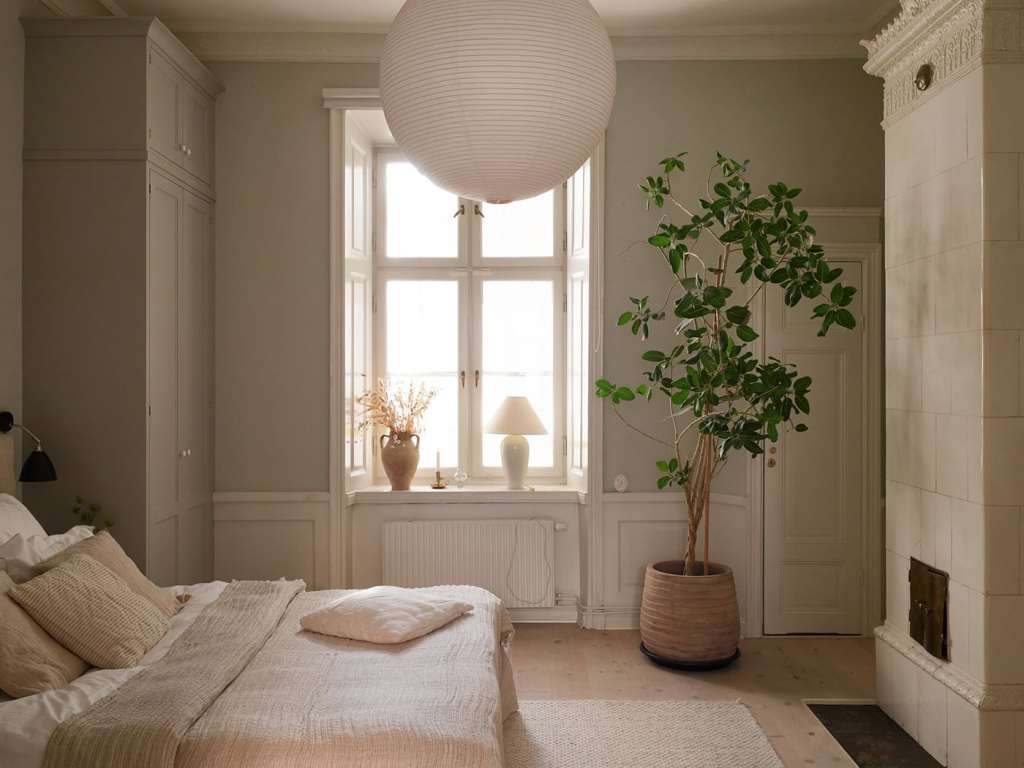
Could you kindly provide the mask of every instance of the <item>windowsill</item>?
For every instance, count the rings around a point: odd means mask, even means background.
[[[564,485],[536,485],[533,489],[511,490],[500,486],[478,485],[459,488],[454,486],[436,490],[425,485],[414,485],[409,491],[393,491],[385,486],[377,486],[356,490],[348,494],[350,504],[371,504],[388,505],[401,504],[472,503],[505,504],[568,503],[585,503],[586,494]]]

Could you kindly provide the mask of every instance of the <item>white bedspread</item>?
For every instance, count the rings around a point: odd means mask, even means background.
[[[177,765],[197,768],[218,766],[291,765],[456,766],[498,768],[502,763],[502,719],[517,708],[509,663],[499,640],[512,628],[498,600],[480,589],[447,587],[448,591],[475,604],[476,610],[458,622],[422,639],[397,646],[380,646],[326,638],[301,631],[298,617],[345,593],[317,592],[299,595],[266,645],[187,733],[177,755]],[[194,597],[172,621],[168,635],[132,670],[93,670],[66,688],[0,704],[0,767],[5,768],[40,768],[51,735],[61,722],[113,692],[147,666],[157,663],[227,585],[218,582],[189,588]]]

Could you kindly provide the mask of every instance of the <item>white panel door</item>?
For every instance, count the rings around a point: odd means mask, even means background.
[[[810,430],[804,432],[786,431],[764,457],[764,630],[766,634],[809,633],[858,634],[862,633],[865,403],[867,384],[864,348],[863,267],[860,262],[845,262],[842,281],[859,289],[851,309],[858,318],[858,329],[851,331],[835,326],[824,339],[816,335],[820,323],[809,319],[814,301],[805,301],[795,308],[785,307],[781,290],[766,292],[765,354],[796,365],[802,374],[812,377],[811,414],[804,419]]]

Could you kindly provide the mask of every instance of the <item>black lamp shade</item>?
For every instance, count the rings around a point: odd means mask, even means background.
[[[57,475],[53,464],[48,456],[40,447],[30,453],[23,466],[19,478],[19,482],[47,482],[57,480]]]

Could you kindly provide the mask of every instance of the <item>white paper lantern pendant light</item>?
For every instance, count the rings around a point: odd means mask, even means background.
[[[439,186],[462,197],[489,202],[507,202],[528,198],[550,190],[572,175],[594,151],[608,123],[615,91],[615,63],[609,36],[588,0],[407,0],[388,34],[381,63],[381,94],[387,123],[408,160]]]

